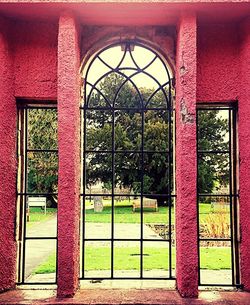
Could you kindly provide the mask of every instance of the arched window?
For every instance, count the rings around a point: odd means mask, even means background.
[[[172,126],[171,72],[166,63],[155,51],[136,42],[126,42],[112,45],[95,54],[83,73],[84,83],[84,96],[82,108],[83,128],[83,162],[82,185],[83,219],[83,233],[82,278],[152,278],[151,263],[158,261],[153,267],[160,272],[154,274],[154,278],[172,278],[172,254],[171,247],[173,235],[171,222],[173,177],[172,154]],[[98,256],[98,252],[107,253],[108,258],[99,259],[99,267],[92,265],[88,258]],[[135,261],[131,266],[131,271],[124,265],[119,264],[121,257],[123,262],[133,257]],[[164,249],[163,253],[164,259],[159,259],[157,252],[158,247]],[[99,223],[99,229],[90,224]],[[157,232],[162,225],[161,233]],[[94,270],[99,271],[93,276]]]

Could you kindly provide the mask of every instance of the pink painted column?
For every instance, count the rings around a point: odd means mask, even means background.
[[[196,19],[194,14],[183,13],[180,18],[178,29],[177,44],[176,67],[176,185],[177,189],[176,212],[176,250],[177,268],[176,272],[177,280],[177,288],[181,296],[186,297],[196,297],[198,293],[198,260],[197,237],[197,205],[196,198],[197,194],[196,183],[197,170],[196,133],[196,36],[197,32]]]
[[[16,104],[14,96],[13,74],[12,65],[12,56],[8,41],[8,29],[10,26],[5,20],[0,18],[0,232],[0,292],[15,287],[16,271],[16,253],[15,230],[16,200],[16,121],[17,117],[16,110]]]
[[[58,297],[70,297],[74,295],[79,285],[79,228],[80,206],[79,194],[80,190],[80,113],[79,105],[80,101],[80,78],[79,69],[80,65],[79,30],[74,16],[69,12],[64,12],[60,17],[59,23],[58,46],[58,124],[59,168],[58,191],[58,259],[58,289],[57,291]]]
[[[239,201],[240,211],[240,231],[241,235],[240,246],[240,260],[241,282],[244,286],[244,290],[250,291],[250,119],[249,121],[250,115],[250,18],[249,18],[243,22],[240,29],[241,37],[241,48],[239,66],[240,64],[241,74],[240,76],[241,80],[239,96],[239,137],[239,152],[240,160],[239,187],[240,191],[239,193],[240,197]]]

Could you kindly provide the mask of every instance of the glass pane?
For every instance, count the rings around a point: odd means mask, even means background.
[[[169,150],[169,135],[168,112],[162,111],[146,111],[145,114],[144,137],[144,150],[153,151],[163,151],[165,152]]]
[[[208,154],[204,154],[198,153],[198,193],[202,193],[225,194],[229,194],[230,173],[229,168],[229,154],[221,154],[217,153],[213,154],[212,153]]]
[[[28,181],[27,188],[29,193],[53,193],[57,192],[58,186],[57,187],[58,181],[58,158],[57,153],[47,152],[28,152],[27,156],[28,160],[27,168],[28,172]]]
[[[27,206],[26,213],[26,237],[57,237],[57,196],[53,195],[47,195],[45,196],[27,196],[27,200],[26,205]]]
[[[141,243],[137,242],[127,241],[129,242],[115,242],[114,245],[114,276],[119,277],[139,277],[140,273],[140,244]]]
[[[117,238],[122,238],[131,239],[138,238],[138,240],[141,236],[140,221],[140,213],[134,213],[133,208],[133,203],[135,199],[136,201],[135,197],[131,196],[127,197],[123,196],[116,196],[114,202],[115,206],[114,211],[114,237]]]
[[[169,192],[169,174],[168,170],[169,166],[168,161],[168,154],[166,153],[145,153],[144,156],[144,176],[143,178],[144,184],[143,188],[144,194],[150,194],[154,195],[159,194],[168,194]],[[166,198],[162,198],[162,200],[166,200]]]
[[[199,197],[199,211],[200,233],[200,238],[230,238],[231,234],[230,233],[230,198],[225,196],[221,197],[210,196],[206,197],[201,196],[203,197]]]
[[[114,96],[114,106],[118,108],[135,108],[139,109],[142,108],[142,99],[140,87],[137,87],[135,83],[132,81],[134,80],[133,75],[132,77],[127,79],[127,81],[124,80],[120,82],[120,86],[116,88],[116,96]]]
[[[86,111],[86,150],[112,150],[112,116],[110,111],[91,110],[93,111],[88,110],[90,111]]]
[[[158,90],[152,89],[154,90],[149,90],[145,100],[146,100],[146,108],[154,108],[167,109],[168,107],[168,95],[169,95],[168,91],[164,90]]]
[[[28,149],[57,149],[57,109],[46,109],[28,109],[27,114],[28,112]]]
[[[207,151],[208,150],[212,151],[229,150],[229,124],[228,120],[229,114],[229,110],[198,110],[198,151],[203,150]]]
[[[92,89],[87,97],[87,106],[90,108],[109,108],[111,104],[111,100],[110,102],[108,95],[107,97],[105,94],[106,93],[100,90],[97,90],[92,88]]]
[[[224,241],[216,241],[210,242],[200,241],[200,266],[201,284],[232,284],[231,248],[231,243]]]
[[[85,238],[94,238],[98,239],[103,238],[111,238],[111,215],[112,211],[111,206],[111,196],[92,196],[86,197],[85,202]]]
[[[89,153],[85,154],[86,162],[86,177],[85,192],[88,194],[106,194],[111,193],[112,185],[112,154],[106,153]]]
[[[140,150],[141,148],[142,117],[140,113],[136,110],[130,110],[126,111],[116,111],[115,114],[115,149],[118,150]]]
[[[166,200],[159,196],[153,196],[149,198],[144,197],[143,203],[144,207],[143,214],[143,220],[145,225],[143,235],[144,239],[153,239],[166,240],[170,238],[169,233],[170,235],[169,219],[170,215],[168,198]],[[175,207],[171,206],[171,215],[172,221],[174,220],[174,208]],[[171,229],[173,232],[173,222],[172,222]]]
[[[114,190],[115,194],[139,194],[141,191],[141,154],[131,153],[115,153],[115,188]]]
[[[155,242],[150,241],[146,242],[144,240],[143,245],[143,270],[144,268],[143,275],[145,277],[167,278],[169,277],[169,243],[167,242],[163,242],[153,241]]]
[[[28,283],[40,283],[38,282],[47,283],[52,283],[56,281],[56,240],[26,240],[25,263],[25,281]]]
[[[84,277],[93,278],[97,278],[110,277],[111,273],[110,274],[111,262],[111,243],[106,241],[101,242],[91,241],[87,242],[87,240],[84,245]]]

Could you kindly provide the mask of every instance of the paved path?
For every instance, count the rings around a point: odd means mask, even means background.
[[[32,273],[42,262],[46,261],[49,255],[55,253],[56,249],[56,240],[26,240],[25,276],[27,282],[36,280],[43,281],[43,276],[33,276]],[[56,230],[57,219],[55,217],[44,222],[39,223],[27,228],[27,237],[56,237]],[[86,223],[85,228],[85,238],[111,238],[111,223]],[[140,238],[140,224],[125,224],[115,223],[115,238]],[[151,229],[144,224],[143,229],[144,238],[149,239],[157,239],[162,240],[162,238]],[[110,242],[89,242],[88,245],[100,247],[101,246],[110,246]],[[118,247],[128,247],[135,246],[135,242],[130,242],[120,242]],[[157,243],[157,247],[168,247],[168,243]],[[151,247],[155,246],[155,242],[147,242],[147,247]],[[54,281],[56,275],[50,275],[50,281]]]

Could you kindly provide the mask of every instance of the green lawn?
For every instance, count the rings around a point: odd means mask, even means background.
[[[52,218],[56,214],[57,210],[58,209],[52,208],[47,208],[46,211],[46,215],[44,212],[40,207],[33,207],[31,208],[30,209],[30,214],[29,221],[27,221],[27,226],[28,228],[32,226],[36,223],[43,222],[48,220]]]
[[[224,269],[231,269],[230,248],[222,247],[213,247],[207,248],[203,247],[200,249],[201,257],[201,269],[217,270]],[[109,247],[96,247],[90,246],[86,248],[85,255],[85,271],[98,270],[110,270],[110,263],[111,251]],[[114,253],[114,270],[139,270],[140,262],[139,247],[116,247]],[[143,262],[144,266],[144,270],[168,270],[168,248],[158,248],[146,247],[144,250]],[[51,254],[45,262],[41,264],[34,270],[33,274],[55,273],[55,263],[56,261],[55,254]],[[173,248],[173,253],[172,258],[173,264],[173,268],[175,268],[175,249]]]
[[[117,223],[140,223],[140,208],[135,212],[132,211],[132,201],[126,200],[121,201],[116,201],[114,211],[114,221]],[[112,209],[110,200],[104,200],[104,210],[100,213],[94,212],[94,209],[86,209],[86,213],[85,220],[86,222],[107,223],[111,222],[111,215]],[[160,207],[158,212],[146,208],[143,212],[143,217],[144,223],[153,223],[164,224],[168,223],[169,211],[168,207]],[[34,223],[47,221],[55,215],[58,209],[51,208],[47,208],[47,212],[46,216],[41,208],[30,208],[30,219],[27,223],[28,228],[34,224]],[[217,212],[212,210],[209,204],[200,204],[199,209],[200,221],[202,222],[208,214]],[[172,207],[171,214],[171,220],[174,224],[174,207]],[[92,202],[86,201],[86,206],[90,206]]]

